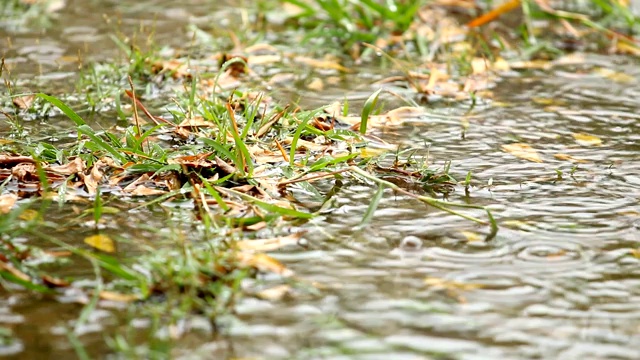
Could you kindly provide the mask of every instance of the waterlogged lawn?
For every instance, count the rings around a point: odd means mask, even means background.
[[[260,1],[235,11],[223,4],[210,10],[220,23],[184,21],[184,46],[164,46],[153,39],[168,35],[152,26],[118,28],[104,35],[121,56],[92,61],[61,59],[58,70],[81,64],[73,79],[76,90],[56,91],[56,80],[28,81],[21,64],[42,61],[12,47],[2,60],[3,95],[0,164],[0,277],[7,309],[16,303],[29,303],[25,318],[40,311],[55,324],[55,332],[43,334],[46,345],[37,345],[24,325],[5,326],[0,334],[0,347],[7,355],[39,357],[55,354],[85,358],[165,358],[186,356],[183,350],[210,342],[221,334],[233,333],[237,307],[259,300],[274,303],[324,294],[328,286],[296,274],[286,262],[287,250],[305,251],[316,234],[327,232],[321,222],[341,218],[352,187],[360,187],[367,198],[356,222],[340,231],[357,233],[368,230],[388,209],[378,209],[385,200],[400,196],[431,219],[454,217],[468,243],[492,244],[502,225],[493,216],[491,199],[473,197],[474,192],[493,189],[493,179],[480,183],[471,171],[458,172],[447,159],[434,162],[425,143],[400,141],[399,128],[427,116],[450,126],[464,140],[477,109],[511,106],[492,99],[503,80],[523,73],[535,78],[572,66],[591,77],[620,83],[635,81],[623,73],[589,65],[585,52],[638,55],[637,20],[623,2],[609,1],[566,7],[541,1],[508,1],[494,8],[483,2],[309,1]],[[78,3],[13,1],[1,10],[12,20],[2,24],[10,39],[17,27],[46,33],[62,27]],[[546,160],[526,137],[512,137],[496,148],[514,162],[542,163]],[[458,293],[484,287],[476,284],[430,278],[424,286],[442,289],[452,301],[467,301]],[[575,164],[539,181],[555,182],[574,175],[581,161],[568,152],[554,153],[555,158]],[[576,131],[570,134],[580,146],[600,147],[604,141],[597,135]],[[530,100],[549,107],[564,105],[558,100],[542,97]],[[194,18],[203,11],[195,1],[184,6]],[[129,22],[141,13],[133,2],[120,10],[130,10]],[[420,249],[419,241],[405,236],[401,246]],[[307,354],[320,357],[324,350],[301,344]],[[393,347],[400,352],[412,347],[407,344]],[[105,18],[111,19],[113,10],[105,7]]]

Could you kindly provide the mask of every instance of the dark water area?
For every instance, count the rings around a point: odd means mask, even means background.
[[[237,315],[222,319],[218,333],[197,316],[181,326],[192,331],[175,342],[174,359],[249,358],[288,359],[640,359],[640,131],[640,62],[636,58],[592,55],[577,65],[509,73],[493,89],[494,96],[468,113],[469,104],[435,104],[428,115],[412,118],[379,136],[394,145],[419,147],[436,169],[451,161],[451,175],[462,181],[469,171],[473,175],[468,198],[459,186],[449,199],[489,206],[501,227],[495,240],[482,241],[487,230],[452,215],[443,214],[405,196],[387,191],[369,227],[357,228],[376,189],[360,184],[345,185],[337,200],[337,209],[305,225],[307,248],[291,247],[272,253],[315,291],[296,291],[284,299],[273,301],[248,298],[238,304]],[[229,7],[223,1],[191,1],[177,3],[169,1],[68,1],[64,9],[49,16],[50,25],[37,29],[5,19],[0,25],[0,39],[11,39],[3,53],[18,83],[73,83],[78,66],[71,58],[80,52],[85,62],[121,56],[109,36],[114,26],[104,21],[103,13],[126,29],[155,26],[155,39],[173,47],[188,41],[185,25],[242,16],[241,7]],[[81,308],[70,293],[55,299],[18,292],[0,292],[0,324],[13,330],[19,342],[0,348],[0,355],[17,359],[75,358],[65,333]],[[113,233],[120,232],[126,241],[120,251],[134,255],[154,233],[146,229],[163,226],[165,216],[182,217],[188,209],[173,208],[169,213],[142,209],[131,215],[121,203],[122,213],[108,216]],[[119,358],[105,346],[104,332],[128,314],[113,304],[98,309],[78,336],[93,358]],[[334,89],[318,94],[301,88],[297,94],[323,104],[352,97],[356,104],[371,87],[366,83],[353,90]],[[502,146],[514,142],[525,143],[538,150],[542,163],[524,161],[502,150]],[[81,226],[63,230],[67,241],[80,243],[85,234]],[[576,141],[576,134],[586,134],[601,141],[588,143]],[[72,210],[60,210],[60,219],[77,216]],[[363,75],[355,75],[344,83],[360,84]],[[130,319],[131,323],[144,330],[145,319]],[[77,276],[92,274],[92,269],[75,269]],[[279,280],[267,277],[260,281],[277,284]],[[385,77],[371,70],[371,78]]]

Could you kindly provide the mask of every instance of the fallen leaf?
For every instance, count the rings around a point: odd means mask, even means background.
[[[214,152],[208,152],[202,153],[196,155],[192,155],[184,156],[168,159],[167,162],[169,164],[179,164],[191,167],[202,168],[210,168],[214,165],[213,161],[206,159]]]
[[[275,301],[280,300],[291,291],[291,286],[284,284],[276,286],[261,291],[256,294],[259,298],[266,300]]]
[[[0,214],[5,214],[9,213],[12,208],[17,200],[19,196],[9,193],[11,194],[6,194],[0,195]]]
[[[596,136],[583,133],[574,133],[573,136],[577,143],[583,146],[601,146],[602,144],[602,140],[598,137]]]
[[[184,119],[178,126],[179,127],[191,128],[206,127],[214,127],[215,125],[212,121],[208,121],[202,117],[200,116],[195,116],[197,117],[188,118]]]
[[[115,244],[113,240],[109,236],[102,234],[95,235],[89,236],[84,239],[85,243],[92,247],[105,252],[110,253],[114,253],[116,249],[115,248]]]
[[[0,270],[2,270],[6,271],[10,273],[21,280],[27,282],[31,282],[31,280],[30,276],[16,268],[11,264],[3,261],[0,261]]]
[[[281,275],[285,277],[289,277],[293,275],[293,271],[287,268],[277,260],[265,254],[261,253],[256,254],[244,253],[241,252],[237,254],[238,261],[245,266],[253,267],[263,272],[272,272]]]
[[[346,73],[350,73],[354,71],[350,69],[343,66],[337,62],[340,60],[332,58],[325,60],[319,60],[307,57],[299,56],[294,58],[294,61],[316,68],[321,69],[328,69],[335,70]]]
[[[559,160],[563,160],[568,161],[579,163],[589,163],[589,161],[581,159],[576,158],[570,155],[566,154],[558,153],[560,154],[554,154],[554,157]]]
[[[314,78],[307,84],[307,88],[310,90],[318,92],[324,90],[324,84],[321,78]]]
[[[14,105],[18,108],[22,110],[25,110],[30,109],[36,97],[37,96],[33,94],[31,95],[27,95],[16,97],[14,97],[12,101]]]
[[[290,245],[296,245],[303,234],[304,233],[296,233],[286,236],[282,237],[262,239],[247,240],[237,241],[236,246],[240,249],[246,251],[248,250],[253,251],[257,251],[262,252],[271,251]]]
[[[519,158],[538,163],[542,163],[543,162],[539,156],[536,150],[527,144],[521,143],[514,143],[502,145],[502,149],[506,152],[510,154]]]
[[[99,296],[102,300],[106,300],[120,302],[131,302],[135,301],[140,300],[140,297],[136,295],[130,294],[125,294],[109,291],[100,291]]]
[[[598,75],[613,81],[617,83],[631,83],[635,81],[635,77],[621,72],[617,72],[613,70],[605,68],[595,68],[594,73]]]
[[[461,233],[465,238],[468,242],[475,242],[483,240],[483,237],[482,237],[477,233],[470,231],[461,231]]]
[[[89,175],[84,175],[84,182],[87,188],[88,193],[92,195],[96,194],[99,183],[102,179],[104,173],[99,169],[105,164],[99,159],[93,166]]]
[[[41,278],[43,282],[47,287],[51,288],[55,288],[66,287],[70,286],[70,283],[66,280],[50,276],[46,274],[41,276]]]
[[[134,196],[150,196],[161,195],[166,193],[166,191],[158,189],[149,188],[144,185],[138,185],[132,190],[127,192],[131,195]]]
[[[19,217],[21,220],[30,221],[35,220],[39,215],[38,211],[31,209],[27,209],[20,214]]]
[[[69,175],[76,174],[85,170],[86,166],[84,162],[81,158],[77,157],[72,161],[64,165],[60,165],[48,166],[46,169],[62,175]]]

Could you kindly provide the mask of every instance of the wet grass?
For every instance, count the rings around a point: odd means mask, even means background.
[[[242,286],[262,273],[276,273],[286,285],[302,283],[282,264],[264,253],[279,248],[264,245],[275,239],[291,246],[297,243],[286,236],[290,230],[300,231],[307,221],[332,209],[332,198],[339,197],[342,182],[369,184],[372,200],[361,221],[361,229],[375,220],[375,210],[387,192],[405,196],[448,214],[453,214],[482,226],[488,241],[498,232],[497,224],[487,207],[449,201],[441,196],[463,184],[468,197],[472,174],[456,180],[447,167],[434,169],[425,157],[415,155],[411,149],[396,149],[377,137],[377,119],[394,116],[381,104],[390,93],[377,86],[358,111],[350,114],[349,103],[310,109],[272,99],[257,79],[251,77],[253,63],[244,55],[221,51],[214,61],[157,49],[143,51],[114,36],[128,61],[90,65],[84,72],[73,96],[55,96],[39,92],[26,94],[8,93],[16,107],[15,114],[6,113],[15,136],[4,145],[0,163],[3,206],[0,227],[2,236],[0,277],[6,290],[22,289],[52,296],[73,287],[87,298],[69,338],[81,358],[88,356],[73,331],[81,327],[103,299],[126,303],[133,314],[153,319],[140,343],[130,341],[131,326],[108,337],[111,348],[126,357],[161,357],[171,353],[171,341],[150,335],[173,327],[190,316],[201,316],[211,321],[214,331],[218,317],[233,311],[234,305],[242,296],[255,296],[257,292]],[[385,6],[370,0],[354,1],[320,0],[313,2],[286,0],[303,11],[288,19],[297,26],[302,25],[306,40],[328,44],[338,38],[332,49],[344,56],[350,52],[353,61],[377,61],[376,53],[401,70],[400,81],[415,92],[430,95],[440,90],[435,86],[453,77],[457,86],[452,97],[461,93],[474,105],[479,88],[467,87],[471,76],[490,72],[478,71],[473,59],[488,59],[494,64],[510,46],[498,31],[480,29],[466,34],[465,47],[459,51],[438,36],[429,39],[419,32],[434,25],[420,19],[420,11],[431,11],[423,2],[388,1]],[[119,255],[116,240],[103,227],[106,218],[119,211],[104,203],[108,196],[120,197],[131,203],[130,213],[171,203],[189,204],[191,216],[188,225],[171,223],[169,213],[166,226],[155,234],[166,239],[162,246],[139,246],[140,256]],[[626,9],[609,2],[595,2],[600,10],[597,18],[582,18],[568,12],[550,12],[523,1],[521,58],[552,57],[567,53],[548,39],[535,38],[534,20],[547,19],[572,21],[627,43],[616,27],[625,26],[636,32],[637,22]],[[74,138],[63,146],[28,138],[19,120],[28,116],[66,118]],[[71,222],[90,221],[90,230],[82,243],[67,241],[55,234],[62,225],[49,220],[47,213],[57,206],[67,206],[81,200],[86,209]],[[52,266],[82,266],[93,271],[93,285],[86,286],[49,270]],[[99,128],[88,117],[96,113],[108,114],[116,119],[112,128]],[[447,77],[434,66],[423,72],[417,64],[427,59],[449,69]],[[330,61],[313,66],[347,72]],[[23,238],[51,245],[49,249],[27,244]],[[33,103],[21,106],[15,103],[28,97]],[[400,98],[407,104],[417,105],[413,98]],[[354,46],[365,52],[355,54]]]

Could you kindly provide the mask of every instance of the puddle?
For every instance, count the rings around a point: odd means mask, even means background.
[[[298,279],[315,291],[297,291],[281,301],[246,299],[238,305],[236,316],[223,319],[220,333],[215,333],[196,317],[183,327],[197,329],[176,343],[174,358],[363,359],[639,359],[640,261],[636,251],[640,242],[640,114],[640,71],[634,58],[591,56],[582,67],[590,70],[600,66],[627,76],[625,81],[580,73],[574,68],[524,72],[503,80],[494,90],[493,105],[480,105],[467,116],[468,103],[451,107],[438,104],[431,115],[413,119],[383,135],[385,140],[401,146],[421,146],[435,168],[451,161],[451,174],[461,181],[470,171],[473,179],[469,198],[460,187],[448,197],[452,200],[489,205],[502,228],[492,242],[470,239],[468,234],[486,231],[454,216],[441,214],[404,195],[387,192],[371,224],[362,231],[357,228],[376,189],[359,184],[344,185],[338,197],[338,209],[305,225],[308,247],[279,251],[273,254],[295,272]],[[8,22],[0,24],[0,38],[12,37],[5,54],[16,78],[70,85],[78,67],[71,59],[79,53],[89,62],[117,57],[118,51],[108,36],[114,28],[103,20],[104,13],[127,29],[154,25],[156,40],[169,46],[185,42],[185,23],[200,23],[238,13],[223,2],[187,1],[178,6],[169,1],[69,1],[63,11],[50,15],[51,27],[31,32]],[[0,348],[0,354],[10,358],[73,357],[75,353],[68,343],[65,331],[82,306],[6,290],[0,297],[0,325],[12,329],[18,342]],[[110,215],[107,224],[122,233],[121,253],[137,254],[154,233],[144,230],[165,225],[165,216],[183,217],[179,209],[150,211]],[[79,338],[92,356],[103,357],[107,351],[103,331],[115,323],[114,318],[127,316],[121,310],[107,308],[96,311]],[[310,104],[320,105],[347,97],[358,103],[369,95],[367,85],[346,94],[339,87],[321,93],[303,92]],[[543,163],[526,162],[502,150],[501,146],[515,141],[531,145],[538,151]],[[600,138],[601,146],[579,144],[574,135],[580,132]],[[66,235],[80,242],[84,235],[82,224],[65,230]],[[77,215],[67,207],[50,219],[62,221]],[[354,75],[342,84],[363,82]],[[91,269],[81,268],[74,275],[91,274]],[[565,154],[581,162],[565,160],[557,154]],[[74,18],[74,26],[64,26],[67,18]],[[282,96],[290,96],[291,90],[281,89]],[[265,284],[278,282],[266,277]]]

